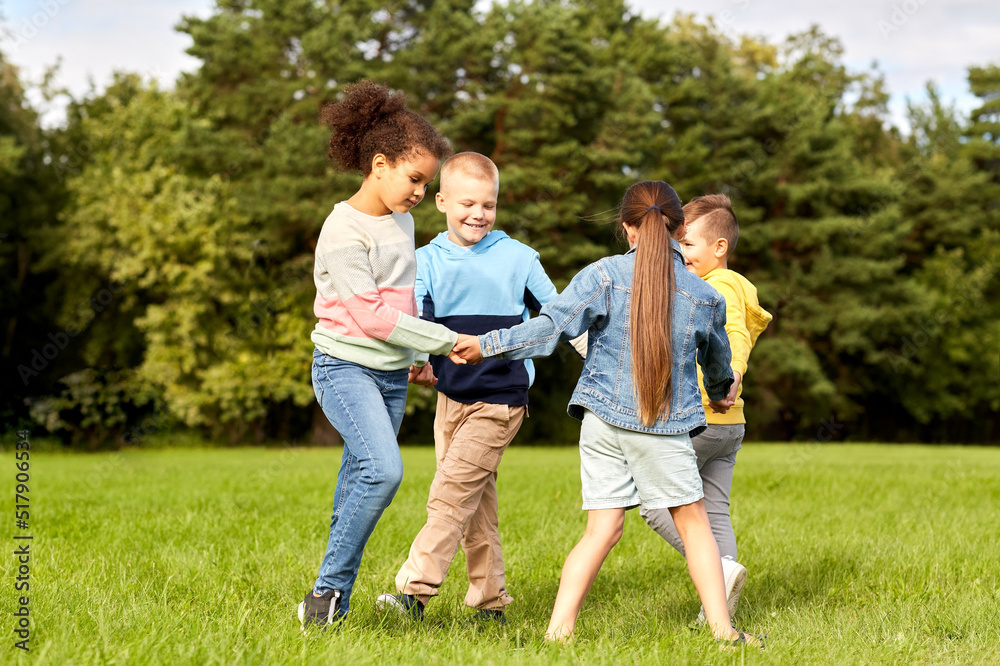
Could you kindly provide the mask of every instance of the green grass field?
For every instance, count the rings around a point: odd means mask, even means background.
[[[688,629],[700,606],[682,559],[630,511],[623,539],[609,557],[585,605],[574,645],[546,645],[542,641],[564,557],[582,533],[586,515],[580,510],[577,449],[512,447],[500,469],[501,526],[510,591],[515,598],[506,628],[476,625],[462,602],[465,591],[463,555],[457,555],[440,597],[429,604],[422,626],[377,614],[372,604],[379,593],[393,590],[392,580],[421,524],[434,464],[432,447],[405,447],[406,478],[368,546],[346,624],[325,634],[301,635],[294,609],[314,579],[325,542],[340,450],[300,449],[165,450],[86,455],[34,453],[31,463],[31,653],[14,648],[16,557],[0,557],[1,662],[28,664],[133,664],[656,663],[740,664],[997,663],[1000,640],[1000,449],[861,445],[825,446],[748,444],[740,454],[735,476],[733,516],[743,561],[750,573],[736,620],[737,627],[768,635],[768,651],[719,652],[707,632]],[[15,490],[14,453],[8,448],[1,485],[10,503]],[[16,530],[12,510],[7,530],[11,553]]]

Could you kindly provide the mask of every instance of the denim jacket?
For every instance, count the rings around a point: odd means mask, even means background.
[[[630,300],[635,258],[634,251],[601,259],[579,272],[563,292],[545,305],[538,316],[512,328],[493,331],[478,337],[483,355],[517,359],[550,355],[560,340],[570,340],[588,330],[588,352],[582,373],[570,401],[567,413],[580,420],[588,409],[610,425],[633,431],[670,435],[702,430],[706,421],[699,388],[696,361],[702,367],[708,396],[715,401],[726,396],[733,381],[730,347],[725,330],[726,307],[724,299],[715,289],[687,270],[678,245],[672,240],[675,286],[671,327],[672,359],[671,397],[667,414],[648,427],[641,424],[631,377]]]

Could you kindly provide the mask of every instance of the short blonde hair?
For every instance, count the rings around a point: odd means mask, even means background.
[[[441,167],[440,186],[442,191],[448,187],[448,181],[456,175],[461,174],[465,176],[492,182],[499,182],[499,172],[492,160],[481,154],[474,152],[462,152],[454,155],[447,159]]]
[[[688,202],[683,208],[686,225],[690,225],[696,221],[700,221],[700,234],[706,241],[713,242],[720,238],[726,239],[728,243],[727,256],[734,251],[739,237],[739,226],[731,205],[729,197],[723,194],[713,194],[697,197]]]

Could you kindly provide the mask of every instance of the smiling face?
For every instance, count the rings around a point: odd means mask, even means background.
[[[378,198],[388,211],[399,213],[406,213],[423,199],[428,185],[437,175],[440,162],[436,157],[419,151],[407,159],[391,165],[387,162],[379,163],[378,158],[383,156],[376,156],[371,177],[376,177]]]
[[[442,189],[436,196],[437,209],[446,214],[449,240],[463,247],[469,247],[481,241],[491,230],[495,221],[499,186],[498,181],[475,177],[457,170],[448,174],[446,183],[443,176]]]
[[[700,223],[700,218],[686,225],[684,235],[679,243],[688,269],[700,277],[703,277],[716,268],[726,268],[725,260],[729,242],[723,238],[709,240],[705,236],[705,225]]]

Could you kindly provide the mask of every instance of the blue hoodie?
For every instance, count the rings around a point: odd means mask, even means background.
[[[417,250],[417,271],[415,295],[420,316],[424,319],[439,323],[458,333],[480,335],[496,329],[508,328],[529,319],[529,310],[538,310],[558,294],[542,267],[537,252],[502,232],[493,230],[474,246],[465,249],[449,240],[446,232],[442,232],[427,245]],[[453,400],[464,403],[483,402],[516,406],[528,404],[528,389],[534,380],[534,369],[531,360],[488,359],[477,365],[456,365],[445,356],[431,356],[430,360],[438,381],[436,388]]]

